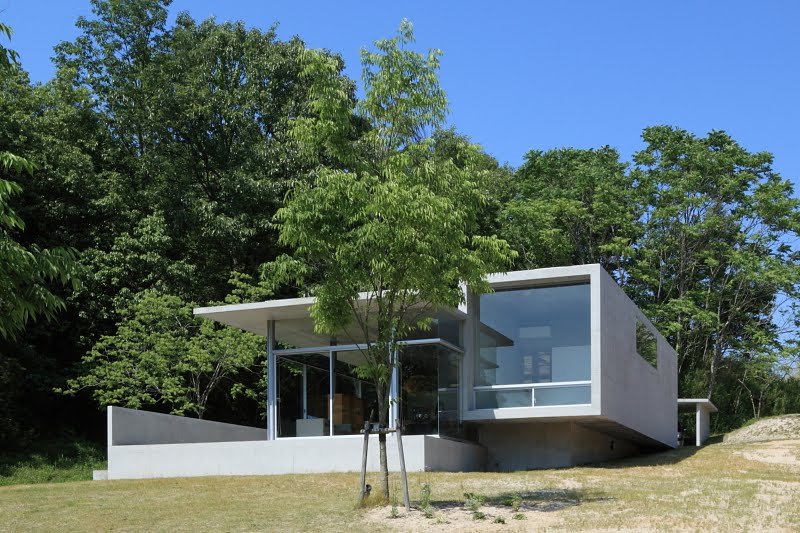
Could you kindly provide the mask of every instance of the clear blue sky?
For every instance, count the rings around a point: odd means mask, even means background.
[[[441,78],[451,103],[450,123],[500,160],[517,166],[530,148],[615,146],[626,159],[641,146],[640,132],[647,125],[672,124],[701,135],[713,129],[725,130],[749,150],[768,150],[776,155],[775,170],[800,184],[800,29],[800,1],[547,1],[437,2],[433,0],[392,2],[232,0],[176,0],[171,7],[172,15],[187,9],[198,20],[214,15],[220,20],[243,20],[250,26],[266,28],[277,21],[281,38],[299,35],[310,47],[324,47],[343,54],[350,77],[359,77],[358,50],[376,39],[392,35],[403,17],[413,21],[419,49],[438,48],[444,51]],[[0,0],[0,17],[17,31],[11,45],[20,52],[23,64],[35,81],[46,81],[54,72],[49,59],[55,43],[75,37],[74,20],[80,15],[90,15],[89,0]]]

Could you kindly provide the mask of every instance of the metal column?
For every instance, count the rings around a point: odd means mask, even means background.
[[[396,429],[398,421],[400,417],[400,407],[399,368],[397,359],[398,355],[397,347],[395,347],[391,356],[391,363],[392,370],[389,394],[389,428]]]
[[[278,435],[277,379],[277,371],[276,356],[274,352],[275,338],[275,322],[270,319],[267,323],[267,440],[275,440]]]
[[[334,436],[334,397],[335,387],[334,364],[334,358],[335,356],[333,350],[328,351],[329,357],[329,429],[329,435]]]

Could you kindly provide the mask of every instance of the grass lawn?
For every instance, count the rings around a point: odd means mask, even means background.
[[[106,450],[104,446],[86,440],[71,438],[37,442],[32,447],[19,452],[0,452],[0,486],[39,483],[53,483],[91,479],[93,469],[106,469]],[[0,520],[0,528],[2,528],[2,520]]]
[[[561,530],[567,531],[588,530],[800,531],[800,440],[742,444],[714,444],[701,449],[687,448],[601,466],[509,473],[426,473],[410,475],[411,499],[418,500],[422,483],[430,483],[434,518],[424,518],[419,511],[397,519],[389,519],[390,507],[355,510],[354,503],[358,480],[357,474],[198,478],[0,486],[0,531],[69,531],[76,530],[175,531],[212,530],[235,531],[309,531],[462,530],[512,531]],[[525,519],[494,523],[496,516],[512,512],[502,502],[517,494],[522,495],[521,512]],[[464,492],[484,495],[483,520],[472,520],[472,514],[463,508]],[[396,490],[400,486],[393,475]]]

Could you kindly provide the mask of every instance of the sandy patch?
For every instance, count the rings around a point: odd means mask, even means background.
[[[464,508],[461,504],[437,504],[430,519],[423,512],[413,507],[408,514],[402,507],[398,508],[399,517],[391,518],[391,506],[379,507],[368,510],[365,514],[366,520],[382,530],[389,528],[404,531],[535,531],[556,527],[562,520],[551,512],[576,504],[572,502],[525,502],[517,514],[509,506],[483,505],[479,510],[485,517],[475,520],[473,513]],[[514,519],[515,515],[521,515],[524,519]],[[495,522],[499,517],[503,523]]]
[[[735,453],[749,460],[773,464],[785,465],[789,466],[800,467],[800,458],[795,454],[800,444],[800,440],[786,440],[769,442],[745,451]]]

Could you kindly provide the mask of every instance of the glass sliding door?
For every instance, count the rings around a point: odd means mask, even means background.
[[[414,435],[424,434],[457,436],[459,429],[459,376],[460,354],[437,344],[403,346],[400,358],[400,390],[401,414],[405,434]]]
[[[297,355],[278,356],[278,437],[324,436],[329,434],[328,398],[329,394],[329,358],[327,354],[317,353]]]
[[[334,352],[334,374],[333,421],[334,435],[352,435],[359,434],[370,415],[374,411],[373,419],[377,420],[378,413],[377,398],[374,387],[370,382],[360,379],[357,374],[356,369],[366,364],[365,355],[359,350]]]

